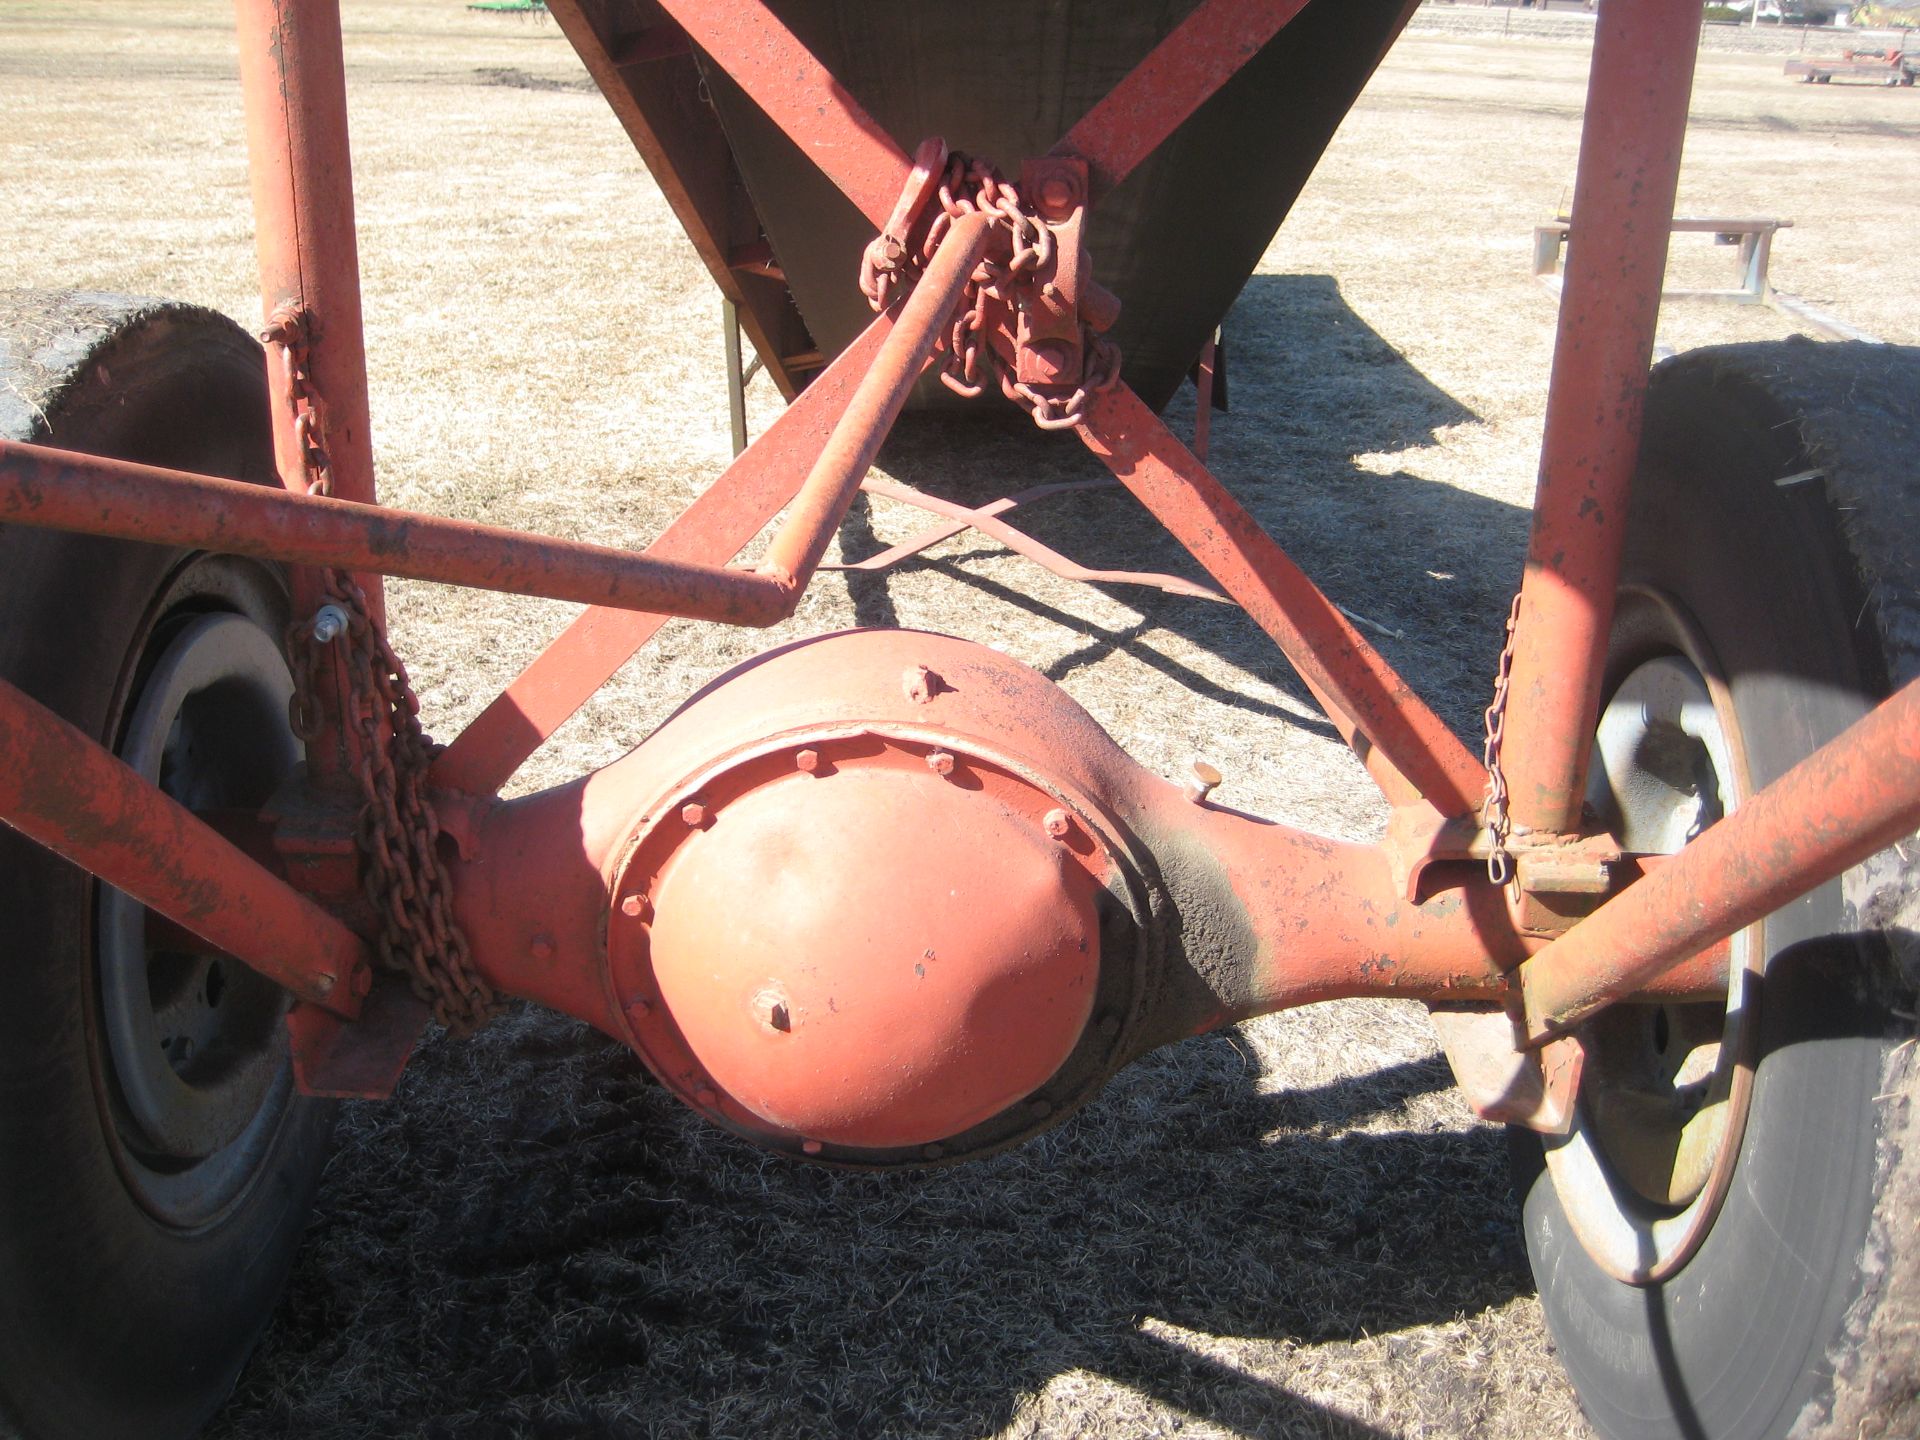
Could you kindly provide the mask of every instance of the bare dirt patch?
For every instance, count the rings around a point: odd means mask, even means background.
[[[1353,1002],[1266,1020],[1151,1057],[1058,1133],[974,1168],[888,1179],[831,1174],[766,1158],[684,1115],[619,1048],[568,1022],[517,1014],[469,1045],[429,1044],[393,1105],[349,1107],[309,1245],[277,1321],[215,1432],[221,1435],[988,1435],[1530,1436],[1584,1433],[1533,1302],[1507,1194],[1502,1136],[1466,1115],[1417,1007]],[[1552,301],[1526,274],[1531,229],[1570,195],[1587,53],[1578,40],[1419,35],[1389,57],[1230,319],[1234,413],[1215,428],[1215,466],[1337,600],[1398,633],[1382,649],[1464,735],[1476,725],[1522,549],[1552,336]],[[375,433],[384,490],[393,503],[619,544],[642,544],[727,460],[718,297],[557,30],[424,0],[346,7]],[[1226,771],[1231,804],[1348,838],[1369,836],[1382,818],[1364,778],[1278,657],[1240,616],[1196,601],[1062,583],[965,536],[884,580],[823,578],[791,625],[766,637],[674,623],[515,782],[539,788],[614,758],[718,670],[788,637],[861,622],[946,629],[998,645],[1057,679],[1145,763],[1171,775],[1202,754]],[[141,12],[80,0],[10,5],[0,20],[0,282],[174,295],[258,318],[229,12],[208,0]],[[1773,56],[1703,56],[1681,210],[1794,217],[1775,255],[1778,283],[1887,340],[1920,342],[1910,245],[1920,177],[1920,92],[1791,85]],[[398,585],[394,623],[436,734],[453,734],[564,623],[569,607]],[[933,417],[912,419],[883,458],[887,474],[967,502],[1090,470],[1071,442]],[[1053,501],[1027,523],[1087,564],[1192,571],[1122,496],[1092,491]],[[1672,348],[1789,333],[1773,312],[1673,306],[1661,337]],[[842,551],[865,555],[920,521],[877,502],[848,521]],[[756,429],[776,404],[763,381],[751,394]]]

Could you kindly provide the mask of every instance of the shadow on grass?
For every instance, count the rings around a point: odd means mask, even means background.
[[[1135,1396],[1142,1425],[1180,1413],[1209,1434],[1361,1440],[1385,1433],[1310,1395],[1314,1372],[1293,1347],[1378,1342],[1387,1361],[1415,1373],[1422,1357],[1394,1351],[1393,1332],[1482,1312],[1527,1289],[1498,1133],[1436,1126],[1418,1101],[1451,1082],[1437,1056],[1294,1091],[1266,1088],[1235,1036],[1202,1037],[1140,1060],[1063,1127],[1009,1153],[950,1170],[867,1176],[792,1164],[708,1129],[648,1081],[637,1059],[571,1021],[523,1012],[468,1042],[428,1045],[391,1106],[353,1106],[291,1289],[214,1436],[944,1436],[1080,1432],[1080,1419],[1050,1419],[1048,1386],[1104,1376]],[[1369,474],[1352,457],[1416,447],[1472,415],[1420,376],[1347,308],[1328,277],[1255,277],[1231,320],[1233,413],[1215,425],[1214,463],[1225,481],[1337,600],[1409,635],[1381,648],[1463,730],[1476,717],[1525,536],[1523,512],[1401,474]],[[985,603],[1012,603],[1084,631],[1085,642],[1052,665],[1057,679],[1118,647],[1221,703],[1250,704],[1140,640],[1165,628],[1312,703],[1263,635],[1235,610],[1133,588],[1111,591],[1142,616],[1136,625],[1106,629],[970,568],[992,546],[926,561],[973,585]],[[973,505],[1036,483],[1094,473],[1096,465],[1070,437],[928,413],[905,421],[884,458],[894,475]],[[1124,491],[1064,495],[1017,515],[1022,528],[1089,565],[1199,573]],[[1465,1432],[1481,1397],[1438,1364],[1394,1382],[1431,1426]],[[899,622],[885,575],[851,577],[861,623]],[[841,530],[851,556],[883,548],[864,499]],[[1302,1048],[1343,1049],[1339,1023],[1293,1018]],[[1191,430],[1191,390],[1171,406],[1170,423]],[[1103,1405],[1104,1422],[1124,1431],[1129,1414]]]
[[[1021,1424],[1032,1398],[1058,1376],[1095,1374],[1226,1435],[1368,1437],[1383,1433],[1248,1367],[1237,1341],[1356,1342],[1398,1330],[1484,1311],[1525,1290],[1497,1132],[1406,1129],[1411,1102],[1450,1083],[1437,1057],[1290,1093],[1270,1093],[1231,1036],[1205,1037],[1147,1057],[1062,1128],[1010,1153],[948,1170],[865,1176],[791,1163],[710,1130],[646,1079],[636,1059],[573,1021],[523,1012],[464,1044],[438,1039],[421,1054],[394,1105],[352,1107],[294,1283],[215,1436],[979,1436]],[[1476,1398],[1436,1370],[1427,1422],[1468,1421]]]

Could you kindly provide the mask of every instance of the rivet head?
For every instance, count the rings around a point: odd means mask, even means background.
[[[951,753],[943,751],[933,751],[926,756],[927,767],[936,774],[944,776],[949,775],[953,771],[955,762],[954,757]]]
[[[1037,1119],[1049,1117],[1054,1109],[1051,1102],[1042,1098],[1037,1098],[1029,1102],[1028,1109],[1030,1115]]]
[[[551,960],[556,952],[555,944],[550,936],[543,934],[534,937],[530,944],[529,950],[532,957],[537,960],[544,961]]]
[[[1074,185],[1064,176],[1055,175],[1048,178],[1042,183],[1040,197],[1044,204],[1050,209],[1056,211],[1064,211],[1070,209],[1074,200]]]
[[[907,698],[917,704],[929,703],[933,698],[947,688],[939,675],[924,664],[919,664],[907,668],[903,675],[902,686]]]
[[[353,993],[357,996],[364,999],[370,992],[373,982],[373,973],[369,967],[362,966],[354,972],[352,984]]]
[[[650,1015],[652,1008],[651,1002],[643,997],[636,997],[629,1001],[624,1008],[628,1016],[637,1020],[642,1019]]]
[[[706,806],[698,801],[691,801],[681,807],[680,815],[683,822],[688,826],[697,828],[703,825],[706,821],[708,813]]]
[[[638,893],[632,893],[623,898],[620,905],[621,913],[629,918],[638,919],[645,915],[648,909],[648,901],[644,896]]]
[[[937,1143],[932,1143],[923,1147],[922,1153],[924,1158],[928,1160],[938,1160],[944,1157],[946,1153],[945,1147]]]
[[[331,993],[337,983],[337,976],[322,972],[314,977],[312,984],[316,993],[323,996]]]
[[[1098,1022],[1098,1029],[1100,1034],[1105,1037],[1110,1038],[1117,1036],[1121,1029],[1121,1022],[1118,1016],[1109,1014],[1102,1017]]]
[[[819,1155],[823,1148],[822,1142],[814,1139],[807,1139],[802,1142],[801,1149],[807,1155]]]
[[[711,1107],[715,1105],[718,1099],[718,1093],[710,1087],[703,1086],[695,1090],[695,1099],[697,1103],[703,1106]]]
[[[798,751],[795,757],[795,763],[798,770],[810,774],[816,773],[819,767],[820,759],[818,752],[811,748]]]
[[[1072,831],[1071,819],[1065,810],[1056,808],[1048,812],[1043,820],[1043,827],[1047,835],[1055,839],[1066,839]]]

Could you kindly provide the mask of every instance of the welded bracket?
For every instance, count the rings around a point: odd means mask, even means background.
[[[1584,1049],[1576,1036],[1563,1036],[1537,1051],[1519,1048],[1523,1035],[1513,1016],[1503,1009],[1430,1006],[1430,1017],[1464,1098],[1477,1117],[1495,1122],[1518,1125],[1544,1134],[1563,1135],[1570,1129],[1584,1061]]]

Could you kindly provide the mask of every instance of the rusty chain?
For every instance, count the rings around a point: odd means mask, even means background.
[[[321,611],[290,626],[286,637],[295,687],[289,710],[293,730],[304,741],[315,739],[323,723],[316,700],[329,644],[342,640],[347,679],[342,709],[352,732],[354,774],[362,799],[354,838],[366,861],[364,890],[379,920],[378,952],[385,967],[406,976],[415,995],[432,1005],[436,1019],[456,1034],[472,1033],[500,1010],[500,1001],[474,972],[469,946],[453,915],[451,879],[439,854],[440,825],[426,785],[436,747],[420,726],[418,702],[404,665],[393,651],[360,586],[343,570],[323,569]],[[279,353],[294,409],[303,478],[309,494],[331,494],[331,466],[325,447],[321,412],[308,364],[311,316],[298,306],[283,306],[275,310],[261,339]],[[321,621],[328,606],[340,613]]]
[[[1494,693],[1484,715],[1486,737],[1483,754],[1487,777],[1482,817],[1491,842],[1486,864],[1490,882],[1503,888],[1513,879],[1514,863],[1508,844],[1512,833],[1508,790],[1502,767],[1502,747],[1521,597],[1516,593],[1507,619],[1503,647],[1498,661]]]
[[[979,213],[991,214],[1002,239],[976,267],[948,333],[939,340],[941,382],[957,394],[971,399],[984,392],[985,370],[993,371],[1006,398],[1028,410],[1041,429],[1070,429],[1081,423],[1088,398],[1111,389],[1120,379],[1121,354],[1113,342],[1083,326],[1084,380],[1066,394],[1050,394],[1010,377],[996,361],[985,336],[991,322],[988,301],[998,302],[1010,313],[1017,308],[1016,286],[1034,286],[1054,258],[1054,236],[1051,228],[1022,201],[1017,189],[987,162],[957,152],[948,156],[939,183],[927,203],[939,203],[916,254],[905,236],[917,223],[911,215],[872,241],[863,256],[860,285],[874,311],[885,310],[898,283],[923,269],[958,217]]]

